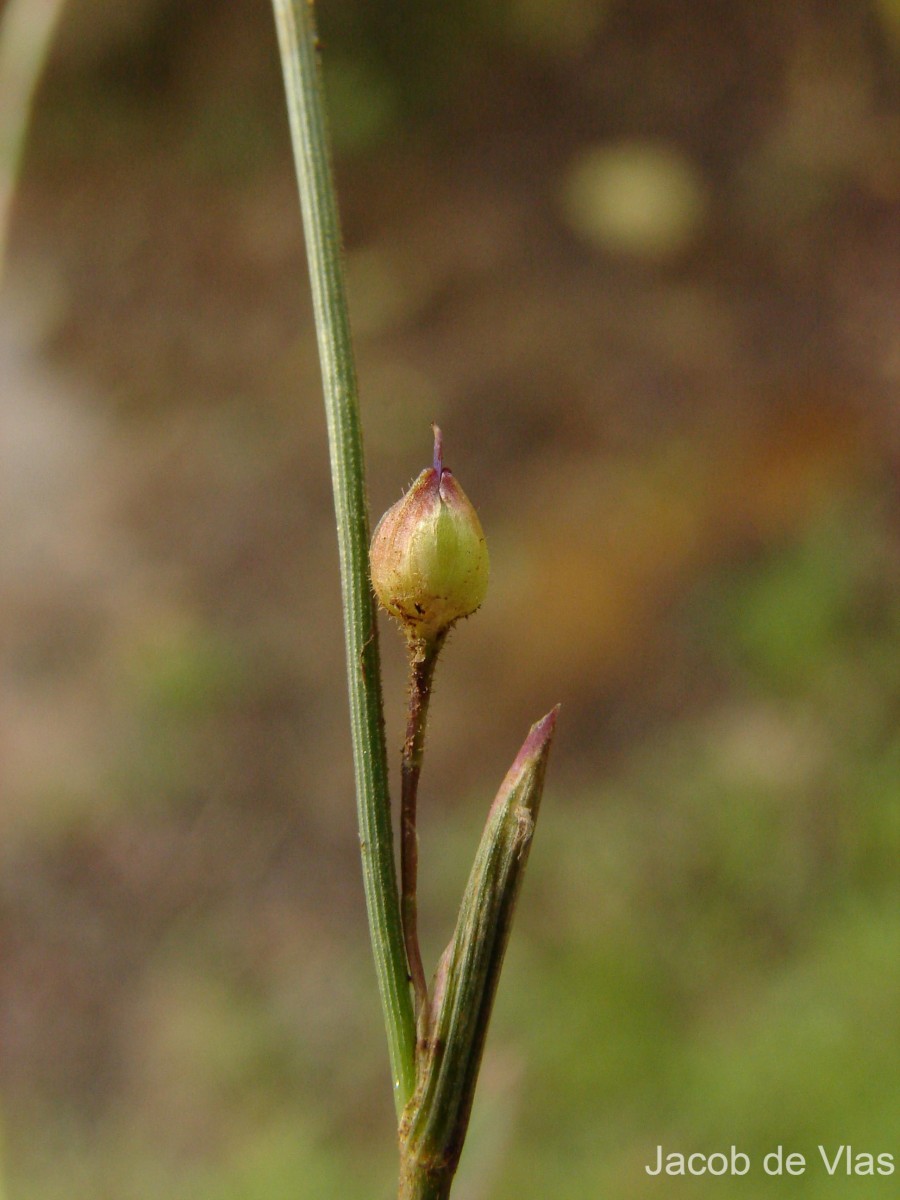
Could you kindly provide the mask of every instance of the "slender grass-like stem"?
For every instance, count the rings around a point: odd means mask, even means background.
[[[418,785],[422,764],[426,726],[434,672],[439,652],[445,638],[441,636],[429,641],[410,641],[410,678],[406,740],[403,748],[401,770],[401,912],[408,965],[414,993],[414,1005],[418,1042],[422,1042],[427,1034],[428,1008],[427,983],[419,944],[417,924],[417,876],[418,870],[417,803]]]
[[[408,1167],[405,1163],[401,1177],[398,1200],[449,1200],[454,1171],[445,1167],[430,1173],[413,1164]]]
[[[340,229],[329,150],[312,5],[308,0],[273,0],[302,211],[323,381],[340,558],[354,762],[363,875],[372,944],[387,1031],[397,1111],[402,1112],[414,1087],[415,1030],[403,937],[392,837],[377,630],[368,570],[369,525],[356,377],[344,283]]]

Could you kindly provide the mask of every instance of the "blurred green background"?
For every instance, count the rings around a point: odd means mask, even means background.
[[[455,635],[440,672],[422,790],[421,904],[428,962],[445,943],[487,805],[530,723],[560,699],[565,707],[456,1194],[460,1199],[897,1195],[897,1178],[829,1179],[815,1147],[900,1154],[900,409],[900,81],[897,1],[460,0],[455,4],[322,0],[321,11],[375,517],[430,459],[430,420],[443,425],[447,460],[478,507],[492,549],[493,587],[482,612]],[[3,629],[0,840],[0,1047],[4,1200],[269,1200],[390,1197],[394,1184],[393,1112],[359,876],[326,440],[295,190],[270,7],[259,1],[69,0],[41,83],[12,214],[2,315]],[[657,1144],[686,1152],[741,1148],[754,1162],[742,1181],[648,1177]],[[390,747],[398,759],[405,680],[400,639],[383,630]],[[780,1144],[811,1161],[801,1178],[766,1178],[760,1158]]]

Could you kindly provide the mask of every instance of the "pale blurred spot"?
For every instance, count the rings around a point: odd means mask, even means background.
[[[704,181],[687,157],[672,145],[649,141],[622,141],[611,145],[587,147],[571,164],[564,178],[560,199],[563,217],[577,235],[603,249],[650,259],[668,259],[687,251],[701,232],[709,203]]]
[[[395,85],[388,75],[373,64],[362,59],[333,52],[324,61],[324,74],[331,132],[337,153],[363,151],[374,146],[385,138],[395,126],[399,115],[399,106]]]
[[[877,79],[864,44],[857,40],[843,41],[836,30],[809,30],[793,56],[785,80],[784,101],[772,123],[738,169],[739,203],[743,216],[762,228],[784,230],[834,206],[849,188],[861,187],[887,204],[896,200],[900,186],[900,145],[896,117],[880,102]],[[789,257],[795,252],[795,239],[786,236],[781,252]]]
[[[709,750],[719,765],[725,780],[738,784],[759,784],[778,793],[808,785],[826,768],[829,760],[829,746],[826,733],[804,712],[795,713],[773,705],[757,704],[737,707],[714,714],[707,729]]]
[[[402,267],[388,245],[376,243],[348,252],[345,257],[348,299],[354,335],[358,338],[375,337],[392,331],[417,313],[422,297],[422,290]]]
[[[875,10],[883,25],[887,36],[892,43],[895,51],[900,55],[900,0],[875,0]]]
[[[72,810],[94,802],[98,789],[95,760],[106,733],[97,722],[100,709],[97,646],[102,643],[107,612],[97,590],[109,581],[122,552],[121,541],[99,523],[97,482],[110,449],[109,431],[101,414],[65,378],[38,359],[33,342],[52,318],[55,299],[49,289],[46,305],[40,294],[28,291],[21,318],[17,306],[20,293],[9,293],[0,313],[0,383],[3,397],[0,418],[0,619],[4,632],[3,669],[0,673],[0,747],[4,792],[0,823],[5,845],[39,823],[65,821]]]
[[[566,54],[577,50],[594,38],[609,16],[611,4],[602,0],[514,0],[508,7],[507,18],[511,34],[524,44],[544,54]]]
[[[392,460],[416,454],[415,463],[419,462],[423,446],[427,446],[428,423],[443,409],[443,398],[433,379],[415,366],[387,358],[369,362],[361,356],[360,370],[361,384],[361,402],[366,433],[366,449],[374,456]]]

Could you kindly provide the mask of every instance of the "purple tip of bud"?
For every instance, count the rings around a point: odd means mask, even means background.
[[[561,706],[557,704],[547,715],[533,725],[522,746],[513,765],[512,771],[519,770],[526,760],[535,759],[547,751],[554,732],[559,711]]]
[[[550,712],[532,726],[504,780],[492,804],[491,814],[507,803],[511,793],[521,782],[526,773],[534,774],[546,762],[552,740],[560,707],[559,703]],[[538,789],[537,797],[538,803],[541,796]]]
[[[434,450],[433,467],[439,481],[443,471],[443,444],[442,433],[440,429],[436,424],[432,423],[432,428],[434,436]]]

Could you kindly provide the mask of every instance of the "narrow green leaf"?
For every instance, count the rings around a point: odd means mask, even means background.
[[[547,761],[558,711],[558,707],[533,726],[491,807],[462,902],[454,936],[441,960],[436,978],[429,1035],[420,1067],[416,1092],[405,1112],[400,1131],[403,1171],[409,1196],[430,1194],[423,1181],[439,1196],[442,1181],[451,1179],[464,1141],[493,1002],[542,794]]]

